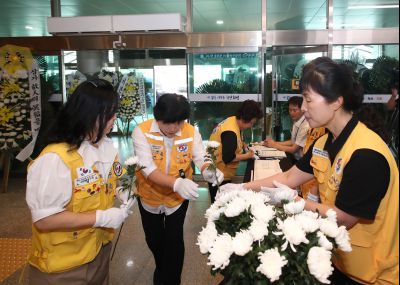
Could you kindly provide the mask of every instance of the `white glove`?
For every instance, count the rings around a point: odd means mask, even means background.
[[[210,183],[212,183],[212,186],[214,186],[218,185],[222,183],[224,179],[224,175],[223,172],[218,169],[216,169],[215,173],[214,171],[207,168],[202,172],[202,173],[204,180],[205,180]]]
[[[97,210],[96,213],[96,221],[93,227],[99,227],[111,228],[118,229],[128,216],[128,210],[124,208],[117,208],[113,207],[115,208],[110,208],[106,210]]]
[[[131,214],[133,212],[129,211],[136,203],[136,198],[134,197],[129,197],[129,191],[125,189],[122,187],[117,187],[116,191],[116,195],[117,199],[121,202],[120,208],[124,208],[128,210],[129,212],[127,213]]]
[[[194,183],[192,180],[185,178],[177,178],[173,186],[173,191],[178,193],[182,198],[189,200],[195,200],[199,197],[198,190],[198,184]]]
[[[240,190],[247,190],[243,187],[244,183],[240,184],[232,183],[228,183],[219,187],[219,190],[218,190],[215,198],[216,200],[223,195],[230,192]]]
[[[261,192],[266,193],[270,196],[270,200],[269,203],[273,205],[276,205],[281,204],[283,200],[291,201],[295,200],[295,199],[298,195],[297,191],[290,188],[289,187],[274,180],[273,183],[276,188],[265,187],[261,186]]]

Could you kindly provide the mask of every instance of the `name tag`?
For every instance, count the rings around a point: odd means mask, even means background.
[[[99,178],[98,174],[94,173],[90,173],[90,174],[80,177],[76,179],[75,178],[74,184],[75,182],[75,186],[81,186],[95,182],[99,179]]]
[[[315,155],[320,156],[325,158],[329,158],[329,155],[327,151],[320,149],[314,147],[312,152],[314,156]]]

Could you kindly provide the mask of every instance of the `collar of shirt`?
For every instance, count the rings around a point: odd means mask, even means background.
[[[89,168],[93,167],[95,163],[112,163],[116,157],[118,153],[113,144],[111,138],[106,137],[97,142],[97,147],[93,145],[87,140],[83,141],[81,145],[78,150],[78,154],[79,153],[83,159],[85,167]]]
[[[298,128],[300,128],[300,127],[306,120],[304,114],[299,120],[294,123],[294,126]]]
[[[152,123],[150,130],[150,132],[156,132],[160,133],[163,137],[166,137],[161,131],[156,120],[155,119]],[[181,130],[179,130],[176,134],[175,132],[175,136],[181,136]]]
[[[333,143],[332,140],[334,135],[330,132],[328,132],[328,138],[324,148],[328,152],[330,159],[331,163],[333,162],[336,156],[346,142],[348,138],[358,123],[358,119],[357,118],[353,116],[352,118],[347,124],[340,134]]]

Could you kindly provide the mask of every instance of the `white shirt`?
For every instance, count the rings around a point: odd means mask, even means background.
[[[142,131],[139,127],[136,127],[132,133],[132,137],[135,155],[139,157],[140,165],[145,167],[141,170],[143,175],[147,178],[153,171],[157,169],[152,157],[151,147]],[[193,144],[192,159],[195,164],[200,170],[204,164],[205,151],[200,133],[195,129]],[[167,174],[169,170],[171,156],[171,152],[174,140],[174,138],[169,138],[162,134],[155,119],[151,124],[150,132],[156,132],[160,133],[164,141],[166,164],[166,169],[165,173]],[[148,211],[155,214],[164,213],[169,215],[176,211],[181,205],[171,208],[161,205],[156,207],[145,204],[141,201],[144,208]],[[180,136],[182,131],[178,131],[175,135]]]
[[[34,222],[54,214],[64,211],[66,205],[70,202],[72,195],[72,180],[70,170],[58,155],[54,153],[46,153],[35,160],[29,169],[27,177],[26,200],[31,211],[33,223]],[[95,165],[101,176],[107,178],[112,165],[118,153],[113,144],[111,139],[105,137],[98,143],[98,147],[93,146],[90,142],[84,140],[77,152],[82,156],[85,168],[91,169]]]
[[[295,154],[294,152],[294,156],[298,161],[303,155],[303,147],[304,147],[307,136],[308,128],[309,130],[309,125],[303,114],[303,116],[300,119],[293,124],[291,136],[291,141],[295,144],[301,147],[300,148]]]

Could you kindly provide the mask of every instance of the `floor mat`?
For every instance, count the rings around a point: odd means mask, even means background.
[[[27,259],[28,252],[30,248],[31,244],[31,239],[22,239],[4,238],[0,238],[0,250],[1,254],[0,259],[0,282],[4,281],[6,278],[12,274],[22,266],[26,263]]]

